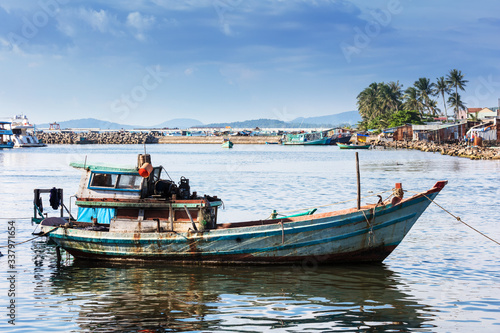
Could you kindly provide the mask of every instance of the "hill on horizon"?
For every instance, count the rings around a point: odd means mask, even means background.
[[[172,119],[156,125],[150,126],[139,126],[122,124],[91,118],[85,118],[59,122],[61,129],[78,128],[94,128],[116,130],[125,129],[123,130],[139,129],[162,128],[174,128],[185,129],[193,127],[224,127],[229,126],[235,128],[297,128],[301,127],[306,128],[331,127],[335,127],[347,125],[354,125],[362,119],[357,111],[350,111],[332,115],[313,117],[300,117],[288,122],[275,119],[258,119],[234,122],[204,124],[199,120],[188,118],[180,118]],[[36,124],[37,128],[49,128],[49,123],[43,123],[41,124]]]
[[[310,117],[306,118],[302,117],[297,118],[291,121],[292,123],[307,124],[325,124],[332,125],[333,127],[346,124],[350,125],[354,125],[362,120],[360,116],[358,111],[349,111],[336,114],[324,116]]]
[[[257,127],[262,128],[301,128],[336,127],[348,125],[354,125],[362,120],[358,112],[359,111],[348,111],[342,113],[324,116],[310,117],[300,117],[288,122],[281,121],[276,119],[264,119],[250,120],[238,122],[222,123],[214,123],[203,126],[205,127],[223,127],[228,126],[236,128],[253,128]]]
[[[180,118],[169,120],[157,125],[149,126],[130,125],[114,123],[114,122],[105,121],[93,118],[82,118],[84,119],[79,119],[64,121],[58,123],[61,129],[76,128],[94,128],[116,130],[125,129],[129,130],[131,129],[164,128],[186,128],[203,125],[203,123],[195,119],[184,118]],[[43,123],[41,124],[36,124],[36,128],[49,128],[49,123]]]

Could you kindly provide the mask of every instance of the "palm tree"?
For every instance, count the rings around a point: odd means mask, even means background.
[[[429,111],[430,111],[430,109],[429,105],[431,104],[431,100],[430,96],[433,95],[434,89],[433,91],[434,85],[435,84],[430,82],[430,79],[426,78],[419,78],[416,82],[415,80],[414,86],[417,90],[417,95],[419,100],[425,108]]]
[[[447,81],[450,87],[456,88],[455,89],[454,105],[455,107],[454,116],[455,120],[457,119],[458,115],[458,110],[460,99],[458,93],[458,89],[462,90],[466,90],[463,88],[465,87],[468,80],[464,80],[464,76],[461,72],[461,71],[456,69],[452,69],[447,76]],[[448,103],[450,104],[450,98]]]
[[[451,92],[450,86],[443,76],[442,76],[438,78],[437,77],[437,81],[435,85],[434,94],[436,96],[440,94],[441,94],[442,97],[445,110],[444,115],[446,117],[448,116],[447,111],[446,101],[445,98],[445,94],[450,94]]]
[[[378,128],[388,126],[391,115],[400,110],[402,103],[402,85],[398,82],[390,82],[387,84],[383,82],[379,83],[375,82],[371,84],[360,93],[357,97],[357,101],[358,111],[363,119],[362,126],[374,126]]]
[[[393,110],[393,111],[398,112],[400,107],[402,103],[402,99],[403,95],[402,89],[403,85],[399,83],[399,80],[395,82],[392,81],[388,83],[389,92],[389,96],[391,101],[390,104]]]
[[[430,110],[433,116],[437,116],[438,115],[440,110],[437,106],[437,101],[435,100],[430,100],[428,106],[429,112]]]
[[[374,82],[370,86],[366,88],[357,96],[357,100],[358,110],[360,114],[364,120],[372,120],[375,116],[377,104],[377,96],[379,88],[378,83]]]
[[[422,115],[423,111],[423,106],[421,102],[419,101],[418,92],[416,88],[414,87],[410,87],[405,90],[404,95],[404,99],[403,108],[408,111],[410,111],[414,110],[419,111]]]
[[[458,94],[454,95],[453,97],[453,95],[448,98],[448,105],[455,108],[455,110],[456,110],[460,109],[458,108],[465,109],[465,105],[462,101],[461,98],[462,97]],[[455,116],[455,120],[457,119],[458,111],[456,111]]]

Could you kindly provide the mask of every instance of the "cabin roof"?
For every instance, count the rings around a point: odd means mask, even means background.
[[[116,166],[101,164],[88,164],[80,162],[73,162],[69,165],[75,168],[85,169],[95,171],[99,171],[120,172],[136,173],[138,172],[137,168],[129,166]]]

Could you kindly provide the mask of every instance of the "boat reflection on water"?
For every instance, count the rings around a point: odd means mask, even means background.
[[[296,267],[286,267],[167,266],[163,263],[155,265],[123,265],[75,261],[58,269],[58,274],[51,277],[47,292],[58,296],[61,308],[72,308],[71,319],[83,331],[134,331],[141,330],[146,332],[173,331],[251,331],[260,332],[272,329],[282,329],[289,331],[327,330],[382,331],[404,331],[416,329],[423,331],[433,328],[431,307],[419,303],[411,296],[402,292],[403,287],[397,275],[383,264],[310,268]]]

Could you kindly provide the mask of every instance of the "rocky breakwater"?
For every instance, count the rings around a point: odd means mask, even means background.
[[[37,138],[47,144],[135,144],[154,143],[158,143],[159,137],[162,135],[150,132],[136,132],[120,131],[118,132],[87,132],[83,133],[67,132],[47,132],[37,133]]]
[[[461,144],[438,144],[433,142],[417,141],[401,141],[385,142],[379,141],[375,145],[393,148],[417,149],[426,152],[436,152],[445,155],[461,157],[477,160],[481,159],[500,160],[500,149],[482,147],[459,145]]]

